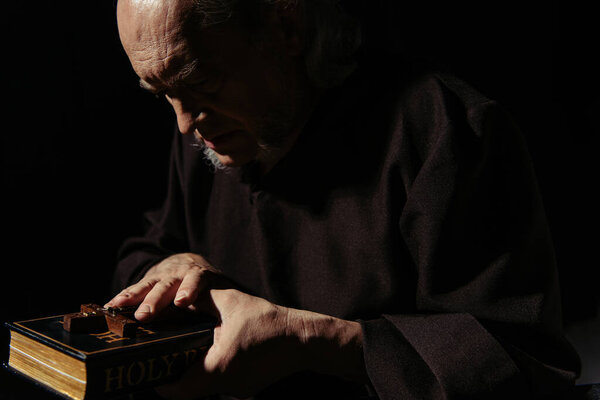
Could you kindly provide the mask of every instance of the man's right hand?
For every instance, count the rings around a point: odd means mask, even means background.
[[[187,253],[173,255],[151,268],[141,281],[125,289],[106,305],[114,307],[140,304],[134,316],[141,321],[147,321],[153,318],[173,302],[176,307],[207,313],[217,318],[213,343],[201,361],[197,362],[178,382],[158,388],[163,397],[171,399],[189,399],[220,393],[241,397],[251,396],[282,377],[298,371],[313,370],[320,373],[336,375],[363,382],[367,381],[362,352],[362,331],[359,323],[309,311],[284,307],[236,289],[233,284],[199,255]]]
[[[151,320],[173,302],[177,307],[193,311],[209,311],[197,309],[198,305],[197,298],[205,290],[217,286],[224,286],[226,280],[217,269],[210,265],[208,261],[198,254],[188,253],[180,253],[169,257],[152,267],[139,282],[125,289],[108,302],[106,306],[115,307],[139,305],[134,317],[143,322]]]

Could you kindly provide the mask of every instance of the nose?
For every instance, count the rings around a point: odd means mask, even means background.
[[[178,97],[171,97],[169,100],[175,112],[178,126],[179,129],[182,134],[193,134],[196,128],[198,123],[206,117],[205,112],[201,111],[197,105]]]

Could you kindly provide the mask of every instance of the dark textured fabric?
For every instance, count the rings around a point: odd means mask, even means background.
[[[148,214],[149,228],[145,237],[130,240],[123,247],[115,286],[122,287],[135,282],[152,265],[174,252],[198,252],[248,292],[282,305],[362,321],[366,367],[374,389],[380,399],[472,399],[561,397],[571,388],[579,367],[577,356],[562,337],[559,294],[552,246],[524,140],[502,108],[460,81],[441,74],[419,74],[389,69],[376,74],[356,74],[342,87],[327,93],[294,148],[267,176],[258,177],[251,167],[213,174],[187,136],[175,135],[168,197],[162,209]],[[365,397],[364,388],[331,378],[331,388],[311,391],[310,374],[291,378],[265,391],[262,398],[329,398]],[[304,388],[301,396],[291,397],[297,387]]]

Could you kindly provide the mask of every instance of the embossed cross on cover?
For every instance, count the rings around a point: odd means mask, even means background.
[[[109,330],[115,334],[122,337],[134,337],[139,323],[134,319],[133,315],[137,307],[111,307],[105,308],[95,304],[81,304],[80,312],[63,315],[63,326],[66,331],[73,333],[91,333]]]

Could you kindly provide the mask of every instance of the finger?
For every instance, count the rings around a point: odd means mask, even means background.
[[[170,304],[173,300],[181,282],[181,279],[171,278],[159,280],[147,294],[138,308],[135,313],[135,318],[141,321],[147,321],[152,319]]]
[[[198,294],[204,290],[209,286],[213,273],[209,270],[205,268],[193,268],[186,273],[178,289],[174,302],[177,307],[186,307],[191,305],[196,301]]]
[[[133,306],[141,303],[146,296],[152,289],[158,281],[157,279],[148,279],[146,278],[131,286],[123,290],[107,303],[104,307],[112,307]]]

